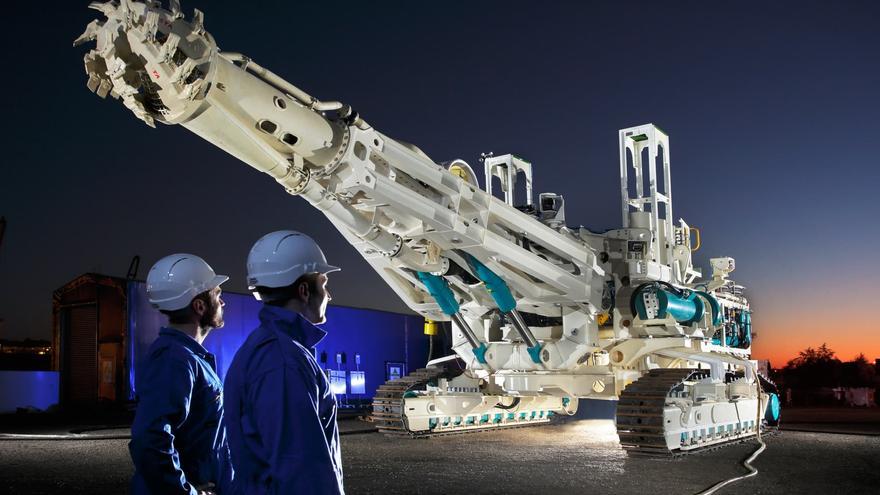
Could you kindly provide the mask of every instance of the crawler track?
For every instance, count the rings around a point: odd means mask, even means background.
[[[403,411],[403,403],[406,392],[421,390],[432,380],[442,376],[443,370],[439,368],[421,368],[401,378],[388,381],[377,389],[373,402],[373,412],[371,418],[376,424],[378,431],[383,434],[417,436],[419,432],[411,432],[407,426]],[[420,436],[430,436],[430,432],[426,432]]]
[[[617,406],[616,423],[621,446],[628,451],[645,455],[668,455],[672,452],[667,447],[663,419],[664,408],[670,393],[686,380],[702,378],[708,372],[704,370],[686,369],[653,369],[627,387],[621,395]]]
[[[428,438],[484,432],[494,430],[532,427],[550,424],[550,419],[536,420],[525,423],[514,423],[477,425],[458,429],[428,430],[414,431],[410,429],[405,417],[403,406],[407,393],[423,390],[428,383],[443,376],[445,370],[437,368],[421,368],[401,378],[388,381],[378,389],[374,397],[371,419],[377,426],[377,431],[384,434],[394,436],[404,436],[414,438]]]
[[[678,392],[684,392],[681,386],[684,382],[702,379],[708,375],[708,370],[682,369],[656,369],[650,371],[627,387],[621,395],[618,403],[616,423],[621,445],[628,453],[643,456],[679,457],[690,454],[709,451],[751,440],[755,435],[740,437],[724,442],[709,444],[703,447],[691,448],[687,450],[669,450],[665,437],[664,410],[668,399]],[[764,377],[760,375],[761,387],[764,391],[776,392],[776,386]],[[762,435],[775,434],[777,429],[762,425]]]

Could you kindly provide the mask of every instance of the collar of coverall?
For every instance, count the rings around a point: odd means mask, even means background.
[[[160,336],[165,336],[175,340],[194,353],[204,358],[213,355],[194,339],[188,335],[178,330],[171,327],[162,327],[159,332]]]
[[[260,319],[263,324],[277,329],[295,340],[306,348],[312,348],[326,336],[327,332],[319,328],[307,320],[298,313],[282,308],[276,306],[264,305],[259,314]]]

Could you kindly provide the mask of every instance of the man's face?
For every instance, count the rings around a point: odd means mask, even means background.
[[[220,328],[224,325],[223,314],[223,307],[225,304],[221,297],[222,290],[218,286],[209,292],[208,296],[205,300],[206,306],[205,312],[200,316],[200,326],[203,328],[211,328],[213,329]]]
[[[332,298],[326,286],[328,279],[327,274],[316,274],[313,284],[309,284],[310,291],[307,306],[307,315],[304,315],[314,324],[321,324],[326,322],[326,309],[327,305]]]

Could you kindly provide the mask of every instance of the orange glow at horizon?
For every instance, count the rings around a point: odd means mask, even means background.
[[[817,348],[825,343],[841,361],[851,361],[862,353],[871,364],[880,357],[880,325],[868,316],[865,308],[872,308],[872,302],[849,300],[841,292],[800,294],[804,297],[782,300],[770,300],[758,302],[763,309],[756,310],[753,316],[753,329],[756,335],[752,348],[752,359],[769,359],[773,368],[780,368],[808,347]],[[853,315],[865,315],[865,319],[852,318]]]

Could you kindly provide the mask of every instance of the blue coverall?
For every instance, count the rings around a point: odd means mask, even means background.
[[[210,483],[214,484],[214,491],[220,493],[231,485],[232,471],[223,420],[223,398],[222,383],[217,374],[214,356],[191,337],[173,328],[162,328],[149,350],[147,360],[137,378],[138,405],[131,431],[130,453],[135,466],[131,489],[133,494],[197,494],[196,487],[205,487]]]
[[[343,494],[343,479],[336,413],[337,405],[325,374],[314,358],[314,346],[327,334],[298,314],[281,308],[265,305],[259,313],[261,324],[249,336],[234,357],[225,380],[225,409],[232,461],[236,475],[233,484],[235,493],[256,494]]]

